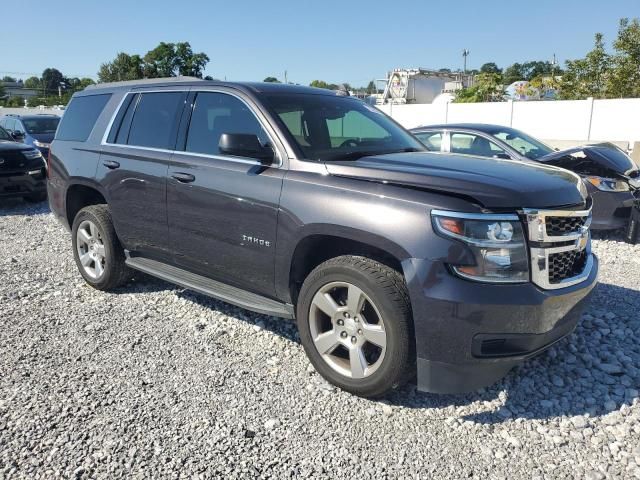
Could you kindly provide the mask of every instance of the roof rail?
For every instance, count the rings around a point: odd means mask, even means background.
[[[205,81],[202,79],[197,77],[187,76],[179,76],[175,77],[155,78],[125,81],[102,83],[87,86],[84,90],[98,89],[114,87],[119,87],[134,86],[138,85],[142,86],[147,85],[151,85],[161,83],[186,82],[197,81]]]

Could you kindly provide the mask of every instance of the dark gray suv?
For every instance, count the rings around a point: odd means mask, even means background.
[[[297,320],[301,342],[316,370],[335,385],[359,395],[376,397],[402,384],[417,372],[418,388],[432,392],[464,392],[493,383],[520,362],[539,353],[572,332],[597,278],[597,259],[590,251],[590,204],[579,176],[559,168],[466,156],[433,154],[388,116],[361,101],[326,90],[278,84],[231,83],[178,79],[97,85],[74,95],[52,143],[48,175],[49,203],[60,221],[72,231],[73,253],[82,277],[96,289],[113,289],[129,279],[132,268],[257,312]]]

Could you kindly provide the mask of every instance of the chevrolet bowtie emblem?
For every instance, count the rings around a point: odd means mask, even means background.
[[[0,157],[0,165],[1,165],[5,163],[5,159]]]

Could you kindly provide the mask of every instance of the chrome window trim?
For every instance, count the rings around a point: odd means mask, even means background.
[[[276,146],[273,136],[265,126],[252,107],[242,98],[234,93],[214,87],[210,89],[199,87],[190,87],[186,89],[183,87],[171,87],[173,88],[133,91],[135,90],[130,90],[125,93],[114,111],[103,136],[101,143],[102,146],[106,146],[124,148],[129,148],[146,151],[160,152],[193,156],[253,165],[265,165],[261,161],[246,157],[237,157],[222,155],[204,154],[185,150],[165,149],[133,145],[112,143],[106,142],[115,121],[115,119],[129,95],[135,95],[139,93],[149,93],[180,92],[188,94],[192,92],[201,93],[215,93],[226,94],[234,97],[243,102],[252,113],[268,137],[272,145],[278,161],[268,166],[272,168],[281,168],[283,165],[283,160],[280,151]]]
[[[516,221],[520,221],[518,214],[501,214],[462,212],[433,209],[431,212],[431,216],[436,216],[456,218],[476,220],[497,220]]]

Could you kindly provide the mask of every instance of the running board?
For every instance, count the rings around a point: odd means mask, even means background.
[[[133,269],[141,271],[150,275],[222,301],[259,313],[272,316],[287,318],[294,318],[294,309],[292,305],[284,303],[219,282],[197,274],[192,273],[177,267],[143,257],[126,257],[126,265]]]

